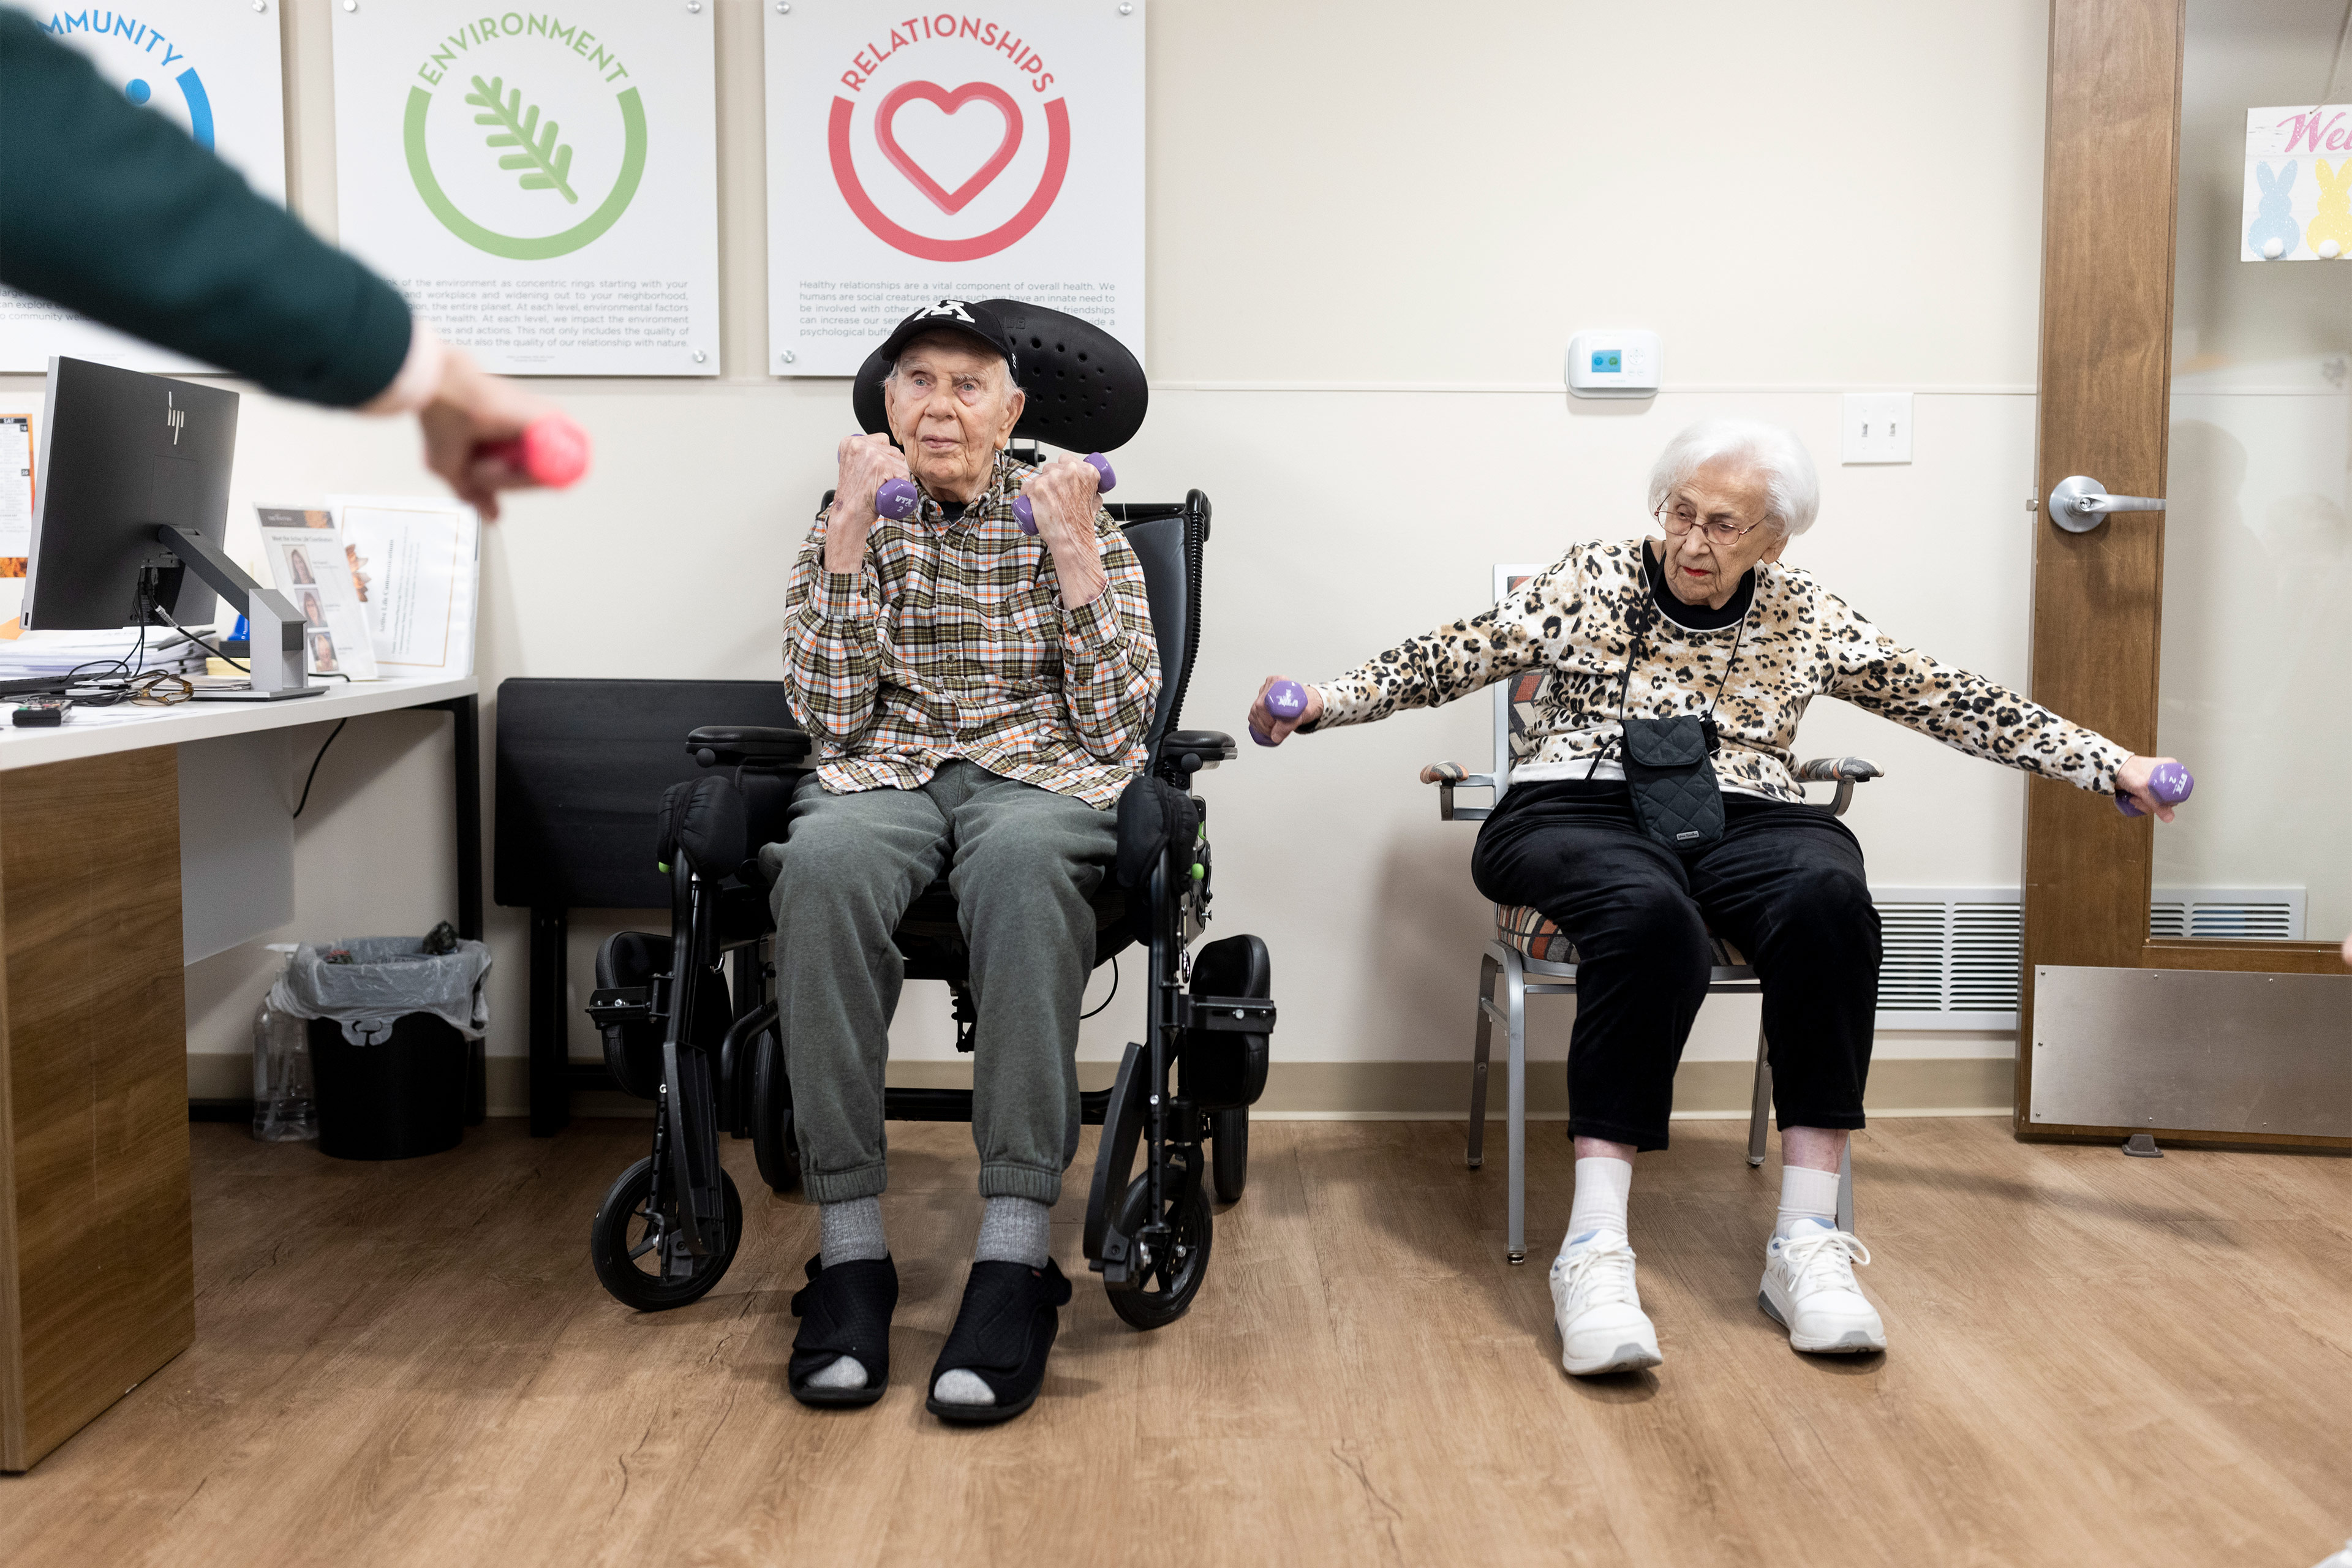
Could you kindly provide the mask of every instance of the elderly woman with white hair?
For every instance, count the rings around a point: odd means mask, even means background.
[[[1883,1352],[1885,1330],[1851,1270],[1869,1254],[1835,1223],[1838,1172],[1851,1131],[1862,1126],[1882,946],[1858,841],[1832,814],[1804,804],[1791,748],[1808,702],[1837,696],[1972,755],[2131,800],[2168,822],[2173,811],[2148,792],[2156,763],[1992,682],[1899,645],[1782,555],[1818,511],[1819,482],[1804,446],[1784,428],[1721,419],[1688,427],[1665,448],[1650,477],[1649,507],[1663,537],[1577,544],[1500,605],[1396,646],[1332,680],[1307,687],[1304,712],[1277,718],[1261,689],[1251,725],[1272,740],[1449,702],[1528,670],[1548,670],[1504,796],[1481,830],[1472,865],[1476,886],[1499,904],[1539,910],[1579,952],[1579,1002],[1568,1066],[1576,1184],[1570,1225],[1550,1276],[1565,1370],[1579,1375],[1634,1370],[1662,1362],[1654,1328],[1640,1307],[1626,1222],[1634,1153],[1666,1146],[1674,1074],[1708,982],[1710,929],[1747,955],[1760,978],[1785,1172],[1759,1299],[1801,1352]]]

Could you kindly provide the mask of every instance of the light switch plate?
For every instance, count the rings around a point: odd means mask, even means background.
[[[1906,393],[1855,393],[1843,395],[1842,464],[1900,464],[1913,461],[1913,395]]]

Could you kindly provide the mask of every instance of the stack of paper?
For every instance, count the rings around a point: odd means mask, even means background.
[[[138,627],[110,631],[26,632],[13,639],[0,640],[0,679],[62,676],[78,669],[84,678],[100,679],[163,668],[177,673],[203,673],[205,654],[182,634],[166,627],[147,627],[143,649]],[[199,627],[194,629],[210,638],[211,627]]]

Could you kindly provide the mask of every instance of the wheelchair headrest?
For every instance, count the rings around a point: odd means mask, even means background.
[[[1140,365],[1124,345],[1102,329],[1067,313],[1013,300],[987,300],[1016,342],[1016,377],[1028,400],[1013,436],[1079,453],[1113,450],[1132,438],[1142,424],[1148,408],[1148,384]],[[868,356],[853,381],[853,410],[866,433],[887,433],[882,382],[891,366],[877,352]]]

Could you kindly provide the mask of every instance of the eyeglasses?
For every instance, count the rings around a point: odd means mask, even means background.
[[[1688,501],[1677,501],[1662,504],[1654,513],[1654,518],[1667,535],[1685,536],[1696,526],[1702,527],[1708,542],[1719,546],[1730,546],[1761,525],[1762,521],[1741,526],[1709,520],[1702,523],[1695,508]]]

